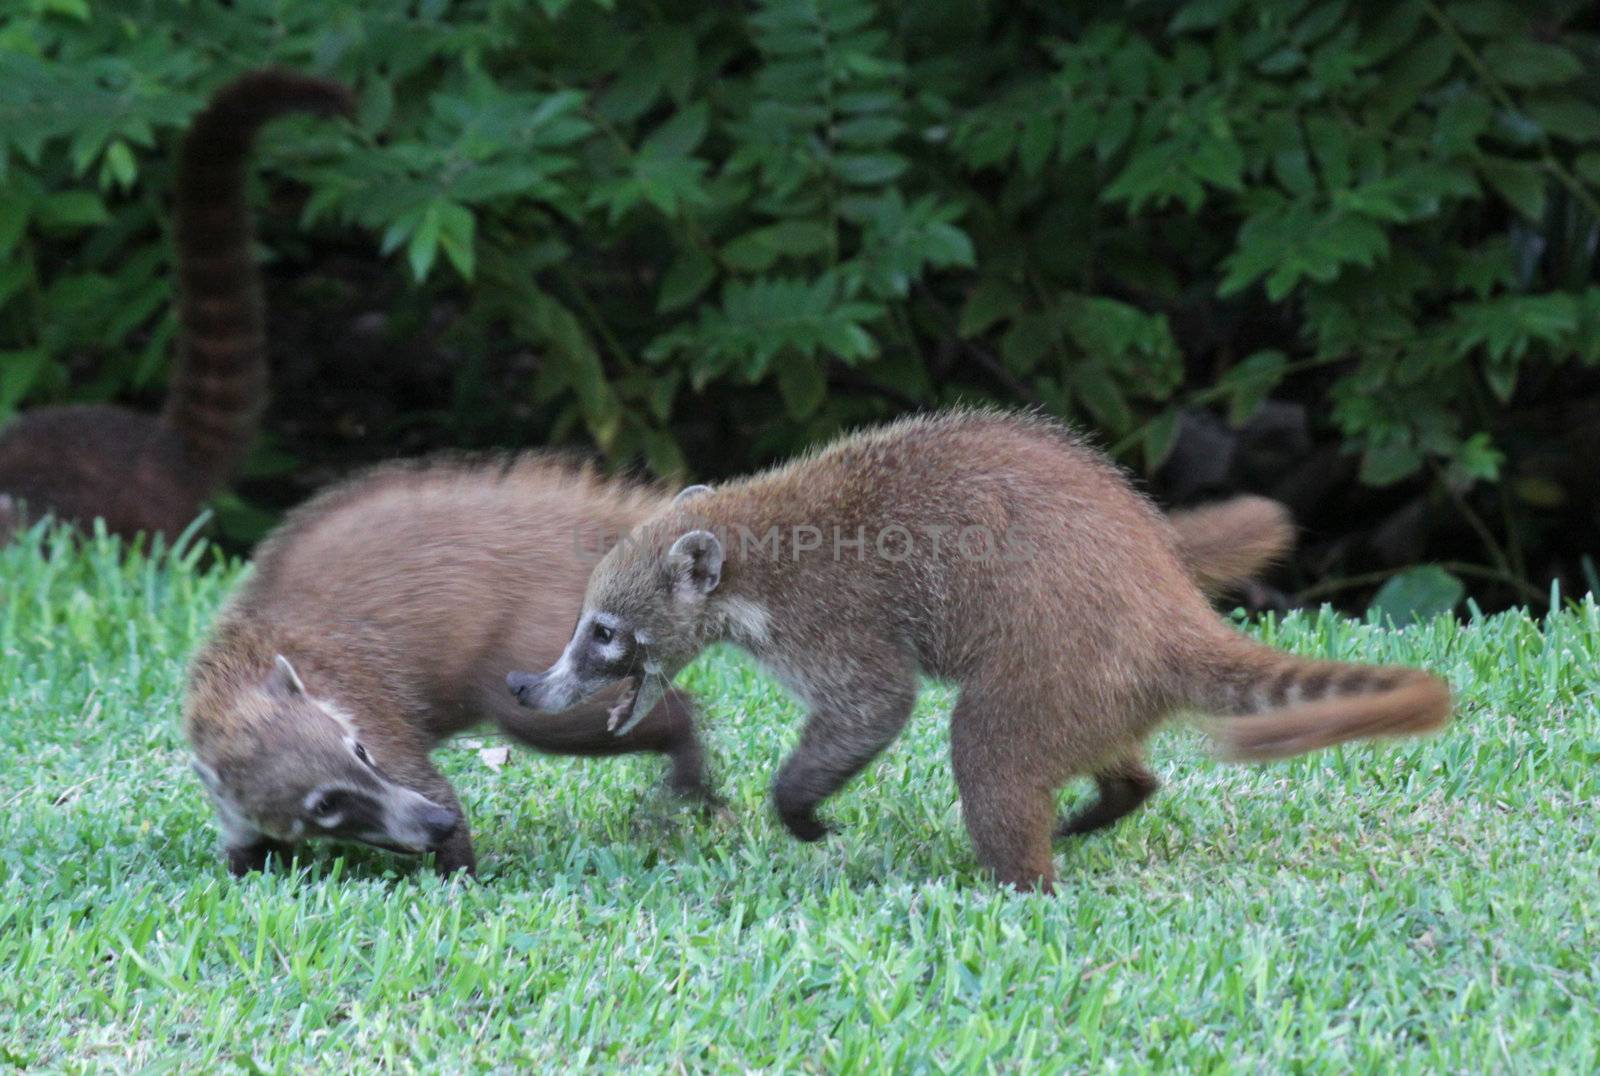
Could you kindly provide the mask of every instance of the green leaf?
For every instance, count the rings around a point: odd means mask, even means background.
[[[1008,370],[1020,377],[1030,374],[1058,337],[1058,327],[1054,318],[1048,314],[1032,312],[1020,314],[1013,319],[1010,327],[1002,336],[1000,346],[1001,355]]]
[[[1015,317],[1023,308],[1023,298],[1019,289],[1007,280],[996,276],[988,276],[980,279],[968,296],[961,313],[957,332],[963,339],[979,335],[1001,321]]]
[[[683,308],[700,296],[716,277],[717,269],[714,261],[697,247],[691,247],[684,250],[671,264],[662,279],[657,301],[657,313],[667,313]]]
[[[1369,444],[1363,454],[1360,469],[1360,477],[1363,482],[1372,486],[1381,487],[1393,484],[1416,473],[1422,467],[1423,455],[1408,438],[1397,436],[1388,436],[1376,440]]]
[[[475,219],[473,213],[465,207],[454,203],[444,203],[440,210],[439,245],[463,278],[469,281],[473,278],[475,263],[474,239],[475,235]]]
[[[395,99],[391,83],[385,78],[373,78],[364,85],[361,92],[357,115],[357,125],[364,134],[371,136],[381,133],[390,123],[395,108]]]
[[[848,154],[834,158],[833,167],[835,172],[844,182],[859,186],[878,186],[889,182],[899,177],[910,164],[906,159],[896,154],[888,153]]]
[[[436,199],[424,209],[407,245],[407,258],[415,280],[419,282],[425,280],[435,259],[439,246],[439,237],[443,222],[443,208],[447,203]]]
[[[709,110],[706,102],[701,101],[681,110],[655,130],[640,147],[640,154],[666,158],[687,157],[702,141],[707,131],[709,119]]]
[[[1256,352],[1230,370],[1221,378],[1219,385],[1227,388],[1229,401],[1229,424],[1238,428],[1252,416],[1265,398],[1281,381],[1288,364],[1287,356],[1279,350],[1269,349]]]
[[[33,205],[29,199],[10,189],[0,189],[0,259],[9,258],[25,231],[32,213]]]
[[[1102,364],[1094,362],[1080,362],[1071,371],[1072,389],[1101,427],[1114,435],[1120,435],[1132,426],[1133,416],[1121,389]]]
[[[1465,596],[1465,588],[1461,580],[1438,565],[1421,565],[1393,576],[1376,592],[1368,611],[1401,627],[1452,612]]]
[[[1144,428],[1142,443],[1145,464],[1147,471],[1153,472],[1167,460],[1176,444],[1179,430],[1178,422],[1179,412],[1176,408],[1170,408],[1154,418]]]
[[[1525,105],[1527,114],[1547,132],[1574,142],[1591,142],[1600,141],[1600,109],[1576,97],[1564,97],[1530,102]]]
[[[1488,432],[1480,432],[1470,437],[1457,448],[1452,459],[1451,468],[1454,473],[1465,478],[1492,482],[1498,480],[1505,457],[1503,452],[1495,447]]]
[[[1600,187],[1600,151],[1590,151],[1579,156],[1575,162],[1575,168],[1579,176],[1595,187]]]
[[[102,168],[102,186],[114,185],[124,190],[131,188],[137,178],[137,165],[132,152],[127,143],[119,139],[110,143],[106,150]]]
[[[765,271],[782,257],[805,257],[830,251],[834,243],[834,227],[825,221],[790,220],[749,231],[733,239],[722,250],[723,261],[734,269],[753,272]]]
[[[10,416],[31,390],[49,361],[43,349],[0,352],[0,421]]]
[[[1491,43],[1483,50],[1484,63],[1499,81],[1512,87],[1535,87],[1567,82],[1583,72],[1582,64],[1570,51],[1559,46],[1526,38],[1515,38]]]
[[[779,362],[777,372],[778,385],[790,418],[798,421],[810,417],[821,405],[826,394],[826,382],[820,361],[805,357],[791,356]]]
[[[93,192],[69,190],[48,195],[37,204],[34,211],[35,218],[42,227],[61,230],[75,230],[106,223],[112,218],[99,195]]]

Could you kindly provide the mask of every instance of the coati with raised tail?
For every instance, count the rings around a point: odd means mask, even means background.
[[[77,405],[29,410],[0,432],[0,542],[29,518],[49,515],[85,526],[98,516],[110,532],[130,537],[139,532],[176,536],[194,520],[208,499],[233,475],[255,435],[266,400],[267,378],[261,281],[252,250],[252,225],[246,193],[246,166],[254,135],[265,122],[287,113],[349,114],[353,104],[348,90],[337,83],[276,70],[260,70],[240,77],[218,90],[184,136],[176,171],[175,218],[179,343],[168,399],[159,415],[144,415],[115,406]]]
[[[978,863],[1006,885],[1051,888],[1053,834],[1100,829],[1138,807],[1157,783],[1142,761],[1142,743],[1168,716],[1187,709],[1229,718],[1207,726],[1233,759],[1273,759],[1356,738],[1422,733],[1444,725],[1452,708],[1446,684],[1419,670],[1311,661],[1275,651],[1236,632],[1214,612],[1182,562],[1172,530],[1115,465],[1064,428],[1039,416],[954,410],[851,435],[789,464],[712,490],[690,489],[611,550],[591,574],[572,639],[546,672],[508,676],[511,693],[531,708],[558,713],[621,681],[629,687],[612,714],[624,734],[667,688],[677,672],[711,642],[728,641],[748,650],[810,708],[806,727],[771,788],[777,814],[794,837],[810,842],[829,832],[816,809],[898,735],[911,714],[921,673],[959,686],[950,726],[952,765]],[[1080,773],[1096,777],[1100,800],[1063,826],[1056,822],[1055,791]]]
[[[533,455],[507,460],[448,460],[387,466],[329,489],[296,511],[257,551],[253,574],[230,601],[191,666],[185,702],[185,731],[221,823],[230,870],[245,874],[306,837],[346,838],[409,851],[433,851],[441,871],[474,868],[470,833],[453,790],[427,756],[444,737],[485,720],[540,751],[585,756],[656,750],[669,756],[673,789],[710,804],[690,699],[668,690],[621,739],[608,732],[608,697],[551,718],[522,709],[504,692],[503,675],[520,660],[556,658],[580,609],[585,582],[604,545],[669,504],[664,492],[604,479],[555,458]],[[1292,535],[1282,509],[1271,502],[1242,498],[1197,512],[1174,515],[1174,527],[1196,550],[1231,549],[1225,565],[1196,564],[1196,573],[1220,587],[1253,573],[1287,548]],[[1256,550],[1253,563],[1240,558],[1239,549]]]

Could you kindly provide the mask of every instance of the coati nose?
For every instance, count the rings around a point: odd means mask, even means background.
[[[537,689],[546,679],[547,673],[533,674],[519,672],[511,672],[506,679],[507,685],[512,694],[521,702],[527,702],[528,693]]]
[[[429,834],[432,843],[441,842],[452,834],[460,823],[460,816],[449,808],[436,805],[429,805],[420,812],[419,821]]]

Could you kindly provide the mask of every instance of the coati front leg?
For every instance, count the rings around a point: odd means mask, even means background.
[[[784,763],[772,786],[772,797],[778,817],[794,837],[805,842],[817,841],[832,831],[832,827],[817,818],[816,811],[821,802],[839,790],[899,735],[909,718],[916,698],[916,681],[908,674],[903,680],[887,682],[864,677],[836,692],[830,683],[830,700],[816,702],[798,744]]]
[[[286,865],[293,854],[293,847],[289,844],[269,837],[261,836],[251,842],[226,848],[229,873],[235,877],[242,877],[252,872],[264,871],[269,855],[281,866]]]
[[[1060,837],[1083,835],[1111,826],[1141,806],[1159,787],[1159,780],[1144,762],[1141,754],[1136,753],[1094,774],[1099,796],[1095,802],[1060,823],[1055,834]]]
[[[714,809],[723,803],[708,785],[703,747],[696,728],[697,708],[689,695],[671,688],[645,718],[625,735],[617,736],[608,728],[609,712],[617,697],[612,691],[560,713],[543,713],[523,707],[507,694],[502,683],[479,691],[484,711],[490,714],[500,730],[523,745],[545,753],[585,756],[607,756],[652,751],[666,755],[671,765],[667,783],[674,793]]]
[[[459,821],[451,832],[441,841],[428,850],[434,855],[434,867],[438,873],[447,876],[463,870],[468,877],[476,877],[477,863],[471,839],[470,827],[453,786],[431,763],[425,763],[425,769],[419,768],[418,779],[411,782],[413,789],[436,804],[454,811]]]

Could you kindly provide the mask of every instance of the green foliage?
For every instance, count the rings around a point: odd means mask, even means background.
[[[1316,398],[1374,485],[1413,479],[1432,463],[1458,487],[1499,477],[1520,429],[1497,405],[1559,391],[1563,367],[1600,364],[1600,298],[1595,253],[1600,204],[1600,44],[1585,4],[1545,5],[1537,18],[1505,0],[1282,0],[984,6],[844,0],[764,0],[749,7],[569,0],[193,2],[182,0],[36,2],[0,17],[0,417],[23,402],[125,394],[159,382],[171,339],[165,209],[171,143],[205,95],[247,58],[336,74],[360,90],[360,118],[346,128],[289,123],[266,140],[263,169],[307,186],[303,224],[359,229],[415,289],[470,297],[460,336],[481,354],[533,349],[543,359],[526,395],[552,438],[583,429],[608,455],[670,473],[685,469],[684,428],[710,408],[728,444],[752,457],[780,452],[846,424],[965,396],[1031,403],[1100,430],[1128,461],[1154,468],[1171,447],[1178,408],[1216,402],[1238,423],[1274,392]],[[95,378],[69,385],[68,363],[87,356]]]
[[[1401,627],[1453,612],[1465,596],[1465,588],[1460,579],[1438,565],[1422,565],[1391,577],[1374,596],[1369,610],[1379,616]]]

